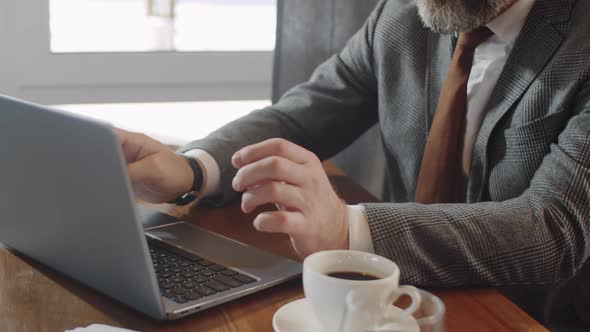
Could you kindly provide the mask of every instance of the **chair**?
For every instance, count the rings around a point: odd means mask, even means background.
[[[379,0],[277,0],[278,17],[277,24],[277,40],[275,56],[272,98],[274,103],[288,90],[294,86],[309,79],[310,75],[317,66],[334,54],[340,51],[348,40],[363,24]],[[379,128],[374,126],[350,146],[336,156],[332,160],[352,178],[380,199],[387,199],[387,181],[385,167],[385,158]]]

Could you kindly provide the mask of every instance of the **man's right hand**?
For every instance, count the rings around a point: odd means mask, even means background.
[[[171,201],[190,191],[195,177],[191,168],[183,157],[177,154],[161,143],[143,134],[136,133],[125,131],[121,129],[114,129],[121,143],[128,167],[128,174],[134,191],[138,198],[153,203],[163,203]]]

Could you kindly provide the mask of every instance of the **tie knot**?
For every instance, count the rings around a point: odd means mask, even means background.
[[[491,37],[494,33],[488,28],[484,26],[468,32],[461,33],[458,40],[457,46],[462,48],[468,50],[474,51],[479,45],[483,43]]]

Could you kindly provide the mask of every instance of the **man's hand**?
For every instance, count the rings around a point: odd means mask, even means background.
[[[121,142],[122,146],[128,166],[128,173],[135,193],[139,198],[152,203],[161,203],[168,202],[190,191],[193,183],[194,177],[192,170],[184,158],[178,155],[161,143],[142,134],[128,132],[120,129],[114,129]]]
[[[263,232],[284,233],[290,236],[295,249],[300,255],[305,256],[318,251],[333,249],[348,249],[349,242],[346,204],[338,197],[333,189],[319,159],[312,153],[294,144],[282,139],[272,139],[246,147],[235,153],[232,159],[233,166],[239,169],[233,181],[233,186],[236,191],[243,191],[242,210],[248,214],[261,205],[273,203],[278,207],[279,211],[261,213],[254,220],[255,229]]]

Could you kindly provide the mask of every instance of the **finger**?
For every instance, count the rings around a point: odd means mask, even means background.
[[[293,143],[283,139],[278,138],[274,138],[256,144],[245,147],[235,153],[232,158],[232,163],[236,168],[240,168],[250,163],[272,156],[279,156],[299,164],[304,164],[312,160],[317,158],[313,153]]]
[[[135,162],[140,157],[143,146],[146,142],[142,142],[142,135],[138,133],[131,132],[118,128],[114,128],[114,131],[120,142],[127,163],[129,164]]]
[[[304,217],[301,213],[297,212],[279,211],[275,211],[273,212],[265,212],[258,215],[253,222],[254,227],[261,232],[272,233],[297,234],[303,225]]]
[[[118,139],[123,143],[128,140],[131,137],[132,133],[128,131],[118,128],[114,127],[113,130]]]
[[[268,157],[264,159],[247,165],[241,168],[237,173],[232,182],[233,188],[237,191],[242,191],[253,186],[263,184],[266,182],[271,181],[285,182],[294,185],[300,185],[304,183],[305,177],[305,169],[303,166],[281,157]]]
[[[148,157],[166,148],[159,142],[142,133],[129,132],[119,129],[119,133],[117,134],[122,140],[122,147],[126,161],[129,164]]]
[[[278,204],[288,210],[301,210],[304,201],[302,192],[299,188],[289,184],[273,181],[258,186],[247,190],[242,197],[242,210],[246,213],[250,213],[258,207],[266,204],[273,203]]]

